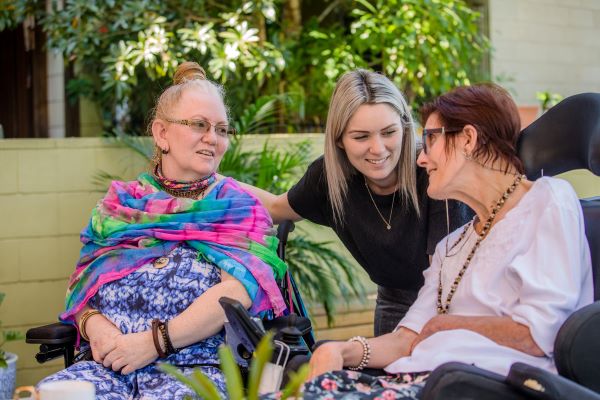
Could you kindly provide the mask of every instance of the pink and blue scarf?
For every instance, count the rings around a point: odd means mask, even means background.
[[[103,284],[120,279],[148,263],[171,252],[177,246],[185,244],[197,250],[200,258],[212,263],[241,281],[253,301],[250,312],[254,314],[269,310],[280,316],[287,310],[276,280],[283,277],[287,267],[276,255],[278,240],[275,236],[271,218],[256,198],[247,193],[232,178],[225,178],[202,200],[173,197],[162,190],[156,180],[148,174],[141,174],[136,181],[129,182],[113,181],[105,197],[94,208],[88,226],[81,232],[82,250],[75,271],[70,278],[66,299],[66,310],[60,316],[60,320],[73,323],[74,317],[95,294]]]

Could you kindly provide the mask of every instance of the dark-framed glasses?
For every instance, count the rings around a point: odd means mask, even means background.
[[[213,124],[207,120],[199,119],[195,119],[191,120],[185,119],[177,120],[179,119],[171,119],[167,118],[166,121],[172,123],[189,126],[194,132],[204,134],[209,132],[212,126],[215,130],[215,133],[219,136],[223,137],[227,137],[231,135],[235,135],[236,131],[234,128],[226,124]]]
[[[448,133],[456,133],[461,132],[464,128],[449,128],[442,127],[436,128],[423,129],[422,138],[423,150],[426,155],[430,149],[439,137]]]

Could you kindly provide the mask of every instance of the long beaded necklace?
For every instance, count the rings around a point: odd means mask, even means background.
[[[387,230],[391,230],[391,224],[392,216],[394,205],[396,194],[398,188],[397,185],[393,194],[392,203],[388,220],[385,219],[376,204],[372,195],[366,179],[366,176],[365,178],[365,185],[370,198],[377,212],[384,223],[385,223]]]
[[[440,267],[437,303],[437,314],[447,314],[454,294],[474,255],[481,243],[487,236],[494,220],[496,216],[505,203],[509,196],[514,192],[518,185],[525,177],[524,175],[518,175],[514,181],[497,201],[492,209],[492,211],[485,224],[460,271],[459,271],[450,288],[445,304],[442,303],[443,286],[442,283],[442,275],[443,259]],[[463,239],[469,228],[474,224],[473,220],[467,224],[456,242],[450,247],[450,251],[456,247]]]
[[[153,170],[152,175],[161,186],[164,191],[174,197],[178,197],[198,199],[216,179],[215,172],[204,178],[190,182],[177,181],[169,179],[163,176],[162,171],[158,164]]]

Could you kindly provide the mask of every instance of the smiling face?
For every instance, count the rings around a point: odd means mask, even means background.
[[[340,147],[344,150],[349,161],[359,172],[363,174],[374,190],[380,189],[384,190],[391,187],[395,188],[398,179],[397,174],[397,168],[402,149],[403,133],[402,120],[392,107],[384,103],[378,104],[364,104],[359,107],[349,121],[339,143]]]
[[[417,164],[426,169],[429,176],[429,184],[427,192],[430,197],[436,199],[440,199],[453,198],[453,191],[459,185],[461,178],[459,173],[465,164],[465,158],[455,150],[458,148],[462,148],[464,139],[460,134],[454,137],[454,149],[450,149],[446,152],[446,136],[439,133],[428,135],[427,155],[424,151],[421,151],[417,160]],[[425,129],[431,129],[440,128],[444,125],[436,112],[430,115],[425,124]]]
[[[203,178],[216,171],[229,144],[229,139],[226,135],[218,134],[213,125],[228,125],[225,106],[216,91],[194,87],[190,87],[183,91],[179,100],[169,110],[168,120],[206,120],[212,125],[204,134],[197,128],[157,118],[153,123],[152,130],[156,144],[164,150],[168,150],[168,154],[162,155],[162,172],[166,178],[182,181],[191,181]]]

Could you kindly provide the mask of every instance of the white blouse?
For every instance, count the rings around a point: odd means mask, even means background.
[[[593,290],[590,253],[585,235],[582,211],[576,194],[568,183],[559,179],[545,177],[537,180],[514,208],[495,224],[476,252],[452,299],[449,314],[467,316],[507,316],[528,327],[535,342],[545,353],[545,357],[536,357],[496,343],[483,335],[464,329],[441,331],[432,335],[417,345],[410,356],[401,358],[386,367],[389,373],[431,371],[444,362],[459,361],[506,375],[514,362],[524,362],[556,373],[552,357],[554,341],[559,328],[570,314],[593,301]],[[397,327],[404,326],[418,333],[428,321],[437,314],[438,274],[442,267],[443,294],[441,299],[445,305],[448,292],[478,237],[471,226],[462,241],[446,256],[446,239],[450,249],[465,227],[456,230],[438,244],[431,265],[424,273],[425,281],[416,301]]]

